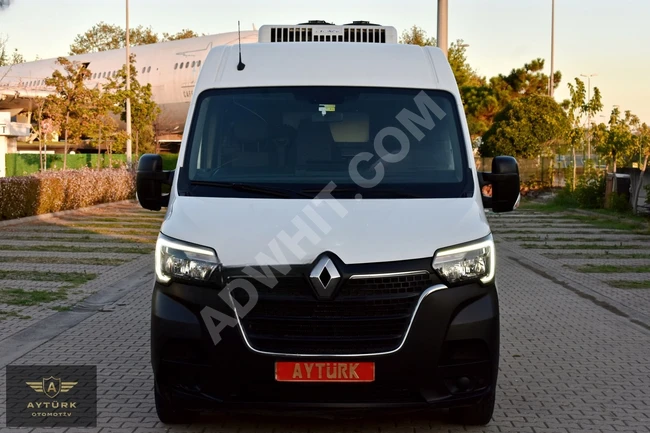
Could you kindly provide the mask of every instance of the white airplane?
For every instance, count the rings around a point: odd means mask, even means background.
[[[182,134],[194,86],[200,69],[210,49],[215,46],[236,44],[240,41],[239,32],[229,32],[189,39],[132,47],[131,51],[136,57],[137,80],[144,85],[151,83],[153,100],[162,108],[159,120],[164,126],[167,133],[177,135]],[[42,98],[54,92],[53,88],[45,85],[45,78],[51,77],[55,69],[62,70],[62,66],[56,63],[57,58],[53,58],[19,64],[0,68],[0,112],[10,112],[12,117],[31,112],[36,98]],[[108,77],[115,76],[126,62],[126,49],[113,50],[65,57],[71,61],[85,63],[92,74],[88,86],[96,86],[107,82]],[[258,39],[258,31],[241,31],[241,43],[255,43]]]

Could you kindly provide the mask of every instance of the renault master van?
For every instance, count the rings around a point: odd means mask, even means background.
[[[259,43],[211,48],[197,79],[175,170],[163,171],[160,155],[145,155],[140,159],[137,174],[137,197],[144,209],[167,211],[156,245],[151,318],[151,354],[157,414],[164,423],[187,423],[197,412],[217,410],[314,410],[332,413],[347,409],[446,409],[456,421],[466,424],[487,424],[493,415],[499,358],[499,315],[495,247],[485,212],[511,212],[519,201],[519,177],[516,159],[506,156],[494,158],[491,173],[477,172],[459,90],[448,61],[439,48],[398,44],[395,28],[363,23],[344,25],[307,23],[294,26],[265,26],[259,29]],[[491,186],[491,196],[481,193],[486,184]]]

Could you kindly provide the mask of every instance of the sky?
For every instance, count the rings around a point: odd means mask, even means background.
[[[562,80],[554,96],[559,102],[569,96],[567,82],[572,82],[582,74],[592,75],[591,86],[600,88],[604,107],[595,120],[605,122],[614,105],[618,105],[621,111],[629,110],[650,125],[650,0],[555,0],[555,42],[554,69],[562,72]],[[130,25],[150,27],[158,34],[176,32],[188,27],[198,33],[212,34],[237,30],[238,19],[244,31],[266,24],[295,24],[311,20],[323,20],[339,24],[360,20],[396,27],[399,34],[413,25],[421,27],[431,36],[437,36],[437,0],[334,0],[320,1],[292,0],[129,0]],[[550,73],[552,0],[449,0],[448,42],[462,39],[467,45],[468,62],[482,76],[491,77],[500,73],[506,74],[538,57],[545,60],[545,73]],[[126,0],[11,0],[11,6],[0,10],[0,37],[7,37],[10,50],[16,48],[29,60],[66,55],[76,35],[84,32],[100,21],[125,26]],[[75,18],[55,19],[59,15]]]

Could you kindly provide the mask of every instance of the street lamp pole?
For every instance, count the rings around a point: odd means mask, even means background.
[[[131,103],[129,94],[130,92],[130,52],[129,7],[129,0],[126,0],[126,89],[127,93],[126,104],[126,132],[127,136],[126,145],[126,157],[127,165],[130,166],[132,161],[131,148],[132,150],[131,139]]]
[[[551,52],[550,73],[549,96],[553,97],[554,93],[554,18],[555,0],[552,0],[552,12],[551,35]]]
[[[590,159],[591,155],[591,135],[588,131],[588,129],[590,126],[590,111],[588,111],[587,114],[587,126],[588,141],[588,145],[587,158]],[[590,81],[591,77],[598,75],[596,74],[591,74],[587,75],[585,74],[581,74],[582,77],[584,77],[588,78],[588,90],[587,103],[590,103],[591,99],[590,89],[591,89]]]
[[[437,45],[443,52],[446,58],[448,54],[448,40],[447,36],[448,32],[448,0],[438,0],[437,28]]]

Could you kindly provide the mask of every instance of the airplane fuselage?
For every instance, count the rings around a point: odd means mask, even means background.
[[[142,85],[151,84],[153,100],[160,106],[161,112],[158,122],[167,133],[182,133],[198,73],[208,53],[213,46],[237,44],[239,40],[237,31],[195,38],[134,47],[129,50],[135,55],[136,78]],[[57,58],[53,58],[4,67],[0,67],[0,111],[12,111],[12,116],[32,109],[34,98],[43,97],[52,92],[53,88],[46,86],[44,80],[52,75],[54,71],[64,69],[57,62]],[[92,76],[88,81],[88,87],[106,84],[109,77],[114,77],[126,62],[126,49],[120,49],[73,56],[65,56],[69,61],[87,63]],[[254,31],[241,31],[241,44],[257,42],[258,33]]]

